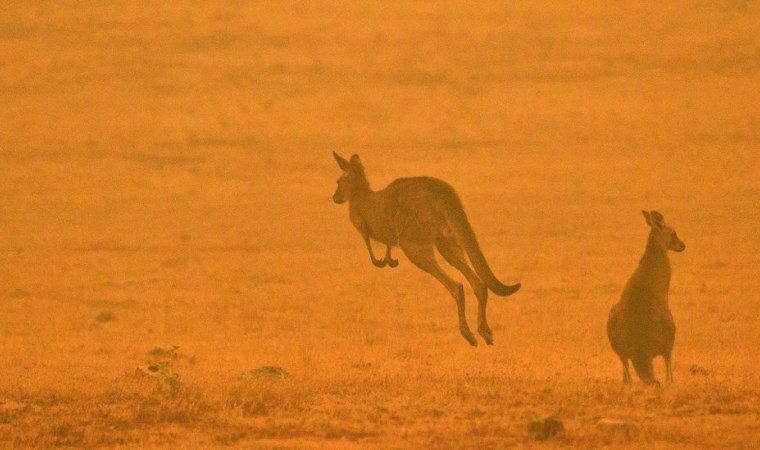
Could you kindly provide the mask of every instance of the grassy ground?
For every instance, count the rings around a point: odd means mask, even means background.
[[[754,447],[760,440],[760,291],[758,287],[760,174],[760,10],[755,2],[726,0],[667,6],[654,2],[576,6],[545,2],[426,3],[396,2],[348,6],[343,2],[203,3],[167,6],[161,3],[10,2],[0,6],[0,365],[0,447],[47,447],[472,448],[545,447]],[[375,189],[401,176],[432,175],[456,186],[493,270],[506,282],[522,281],[523,289],[511,298],[492,297],[488,312],[497,345],[470,348],[457,332],[455,306],[442,287],[399,255],[398,269],[374,269],[344,208],[330,201],[339,172],[331,151],[361,155]],[[647,233],[640,209],[659,209],[687,244],[687,252],[672,256],[671,305],[678,328],[674,358],[675,385],[659,388],[622,386],[620,369],[604,335],[606,316],[642,253]],[[528,421],[552,414],[564,421],[566,435],[539,445],[528,436]],[[597,430],[601,417],[631,422],[630,437]],[[282,367],[290,378],[240,378],[241,373],[263,366]],[[172,371],[165,378],[139,369],[161,362]],[[475,324],[475,299],[468,290],[468,315]],[[175,358],[155,349],[179,346]],[[691,374],[695,364],[708,374]]]

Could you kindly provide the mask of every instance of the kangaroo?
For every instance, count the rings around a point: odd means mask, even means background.
[[[353,155],[349,161],[334,152],[334,156],[343,173],[337,181],[337,189],[332,199],[338,204],[348,202],[350,219],[361,235],[369,252],[372,264],[378,267],[397,267],[398,261],[391,256],[392,247],[399,246],[411,262],[422,270],[430,274],[445,286],[456,302],[460,333],[473,346],[477,346],[477,342],[466,321],[464,292],[463,285],[449,277],[441,268],[436,260],[434,247],[446,261],[462,273],[472,287],[478,300],[478,332],[488,345],[493,345],[492,331],[487,322],[486,315],[487,294],[489,289],[497,295],[507,296],[519,291],[521,284],[505,285],[496,278],[486,261],[473,230],[464,212],[460,199],[452,187],[444,181],[429,177],[399,178],[380,191],[372,191],[358,155]],[[382,260],[375,256],[371,244],[371,239],[386,245],[386,251]],[[467,262],[467,257],[473,265],[474,271]]]
[[[608,318],[607,331],[612,348],[619,357],[623,368],[623,380],[626,385],[632,382],[627,360],[632,361],[635,370],[641,381],[648,384],[659,384],[654,375],[653,358],[657,356],[663,356],[666,368],[666,379],[668,383],[673,383],[671,355],[675,337],[675,324],[668,303],[668,294],[671,276],[671,268],[667,254],[668,249],[679,253],[685,250],[685,245],[678,237],[674,229],[665,224],[662,214],[656,211],[642,211],[650,230],[645,251],[636,270],[628,281],[622,293],[620,301],[612,307]]]

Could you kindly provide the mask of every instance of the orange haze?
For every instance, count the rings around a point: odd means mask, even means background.
[[[594,2],[518,1],[45,2],[9,0],[0,11],[0,447],[197,448],[506,448],[534,446],[526,425],[535,418],[556,414],[566,431],[548,444],[566,447],[752,447],[760,443],[760,289],[757,276],[760,259],[760,6],[752,0],[708,0],[696,2]],[[492,270],[505,283],[522,282],[522,290],[506,299],[491,295],[488,312],[496,346],[470,347],[458,331],[454,301],[437,281],[414,267],[398,249],[399,268],[374,268],[345,206],[331,202],[339,169],[331,153],[360,154],[372,187],[380,189],[399,176],[429,175],[455,186]],[[607,316],[644,250],[647,229],[640,210],[660,210],[688,247],[674,255],[670,302],[677,327],[671,387],[623,386],[621,369],[604,333]],[[630,436],[597,429],[599,418],[626,420],[633,427]],[[285,369],[289,378],[239,376],[264,365]],[[467,317],[475,325],[476,300],[467,286]],[[663,381],[662,359],[655,360],[655,374]]]

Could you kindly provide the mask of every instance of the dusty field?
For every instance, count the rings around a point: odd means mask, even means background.
[[[760,237],[760,5],[754,0],[707,0],[688,4],[601,2],[584,10],[558,2],[380,2],[347,7],[343,2],[188,2],[192,5],[165,7],[165,2],[3,2],[0,18],[0,447],[335,448],[681,447],[750,448],[760,445]],[[330,202],[339,172],[330,152],[360,153],[375,189],[400,176],[431,174],[456,186],[493,269],[506,282],[522,281],[523,290],[510,298],[492,297],[488,310],[497,345],[472,348],[458,335],[454,303],[435,280],[413,267],[399,252],[400,268],[374,269],[344,207]],[[640,209],[661,210],[688,246],[686,252],[673,256],[671,304],[678,327],[674,359],[675,385],[660,388],[626,387],[604,332],[607,315],[643,250],[647,231]],[[563,419],[567,435],[538,445],[527,435],[528,421],[551,413]],[[137,367],[168,360],[154,349],[180,346],[171,367],[178,378],[164,381],[139,373]],[[635,429],[631,437],[607,435],[595,427],[604,416],[629,421]],[[263,366],[281,366],[291,378],[239,379],[240,373]],[[468,315],[474,328],[476,303],[468,288]],[[707,369],[707,376],[691,374],[693,364]]]

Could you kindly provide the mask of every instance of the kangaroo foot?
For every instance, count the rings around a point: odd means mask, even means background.
[[[385,255],[383,260],[389,267],[394,268],[398,266],[398,260],[394,259],[391,255],[392,249],[391,245],[387,246]]]
[[[471,331],[466,326],[464,327],[460,327],[460,331],[462,335],[469,343],[471,345],[475,347],[479,344],[478,343],[475,337]]]
[[[482,338],[483,338],[487,345],[493,345],[493,338],[491,329],[487,326],[478,326],[478,331]]]

